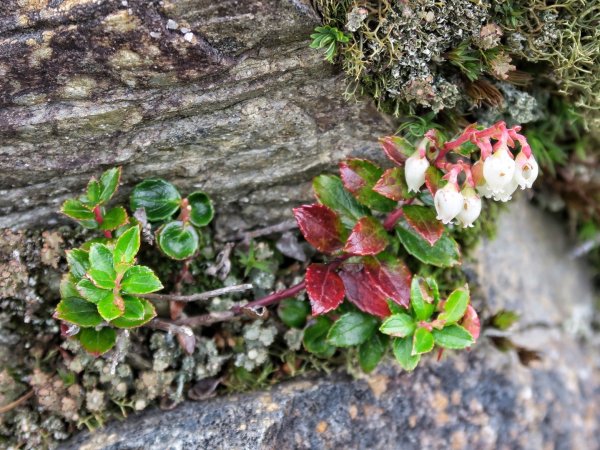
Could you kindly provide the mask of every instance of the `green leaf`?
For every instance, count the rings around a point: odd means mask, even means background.
[[[179,209],[181,201],[181,197],[177,189],[171,184],[161,179],[151,179],[140,182],[134,189],[131,195],[130,202],[131,210],[135,211],[140,208],[144,208],[146,213],[147,219],[151,222],[166,220],[171,218],[175,212]]]
[[[446,233],[432,246],[407,224],[402,221],[395,229],[400,240],[408,252],[422,262],[439,267],[451,267],[460,263],[460,253],[458,245],[455,240]]]
[[[95,305],[81,298],[75,297],[69,297],[63,299],[57,306],[55,316],[58,319],[75,324],[81,327],[95,327],[102,323],[102,318],[99,314]]]
[[[113,254],[114,262],[115,264],[126,263],[128,264],[133,263],[134,259],[140,248],[140,230],[138,225],[137,225],[130,228],[121,235],[117,240]]]
[[[99,356],[105,353],[113,347],[116,341],[116,331],[111,328],[105,327],[100,330],[96,330],[92,328],[83,328],[78,335],[79,340],[84,349],[95,356]]]
[[[92,207],[95,207],[100,201],[101,186],[99,182],[93,178],[89,182],[87,188],[87,204]]]
[[[403,369],[409,371],[413,371],[419,363],[421,356],[419,355],[412,355],[412,351],[413,341],[412,337],[409,336],[404,338],[395,338],[392,343],[392,347],[395,358]]]
[[[434,299],[429,294],[425,286],[425,281],[423,278],[415,276],[412,280],[411,285],[411,305],[418,320],[423,321],[428,320],[431,316],[435,308]]]
[[[491,325],[496,328],[500,330],[504,331],[508,329],[515,323],[519,320],[519,314],[513,311],[505,310],[501,310],[492,317],[491,321]]]
[[[180,221],[173,221],[162,226],[157,233],[157,241],[160,248],[167,256],[177,260],[182,260],[190,258],[197,252],[199,244],[199,237],[196,231],[192,225],[184,223]]]
[[[82,278],[77,284],[77,290],[78,294],[88,301],[97,304],[112,291],[104,289],[95,286],[88,278]]]
[[[113,168],[106,171],[101,175],[100,182],[101,187],[100,200],[101,203],[105,203],[109,201],[116,191],[118,186],[121,175],[121,168],[120,167],[116,168]]]
[[[418,328],[415,332],[413,337],[412,356],[430,352],[434,346],[434,339],[433,335],[430,331],[425,328]]]
[[[327,342],[326,338],[332,324],[331,320],[323,316],[319,316],[314,319],[314,323],[305,328],[303,342],[305,349],[309,352],[323,358],[330,358],[335,353],[336,348]]]
[[[90,267],[88,274],[96,285],[101,288],[108,289],[112,289],[115,287],[116,273],[113,266],[113,258],[111,250],[106,245],[100,244],[92,244],[89,255]]]
[[[74,219],[78,220],[91,221],[95,221],[95,216],[92,210],[82,203],[81,201],[73,199],[67,199],[63,204],[61,210],[62,213]]]
[[[384,355],[388,344],[388,336],[376,332],[366,341],[360,345],[358,356],[360,366],[364,372],[368,373],[375,369],[375,368]]]
[[[188,201],[191,208],[190,215],[190,222],[197,227],[202,227],[208,225],[212,220],[214,216],[214,210],[212,202],[207,194],[198,191],[188,195]]]
[[[444,226],[436,217],[436,212],[434,208],[424,206],[412,205],[404,205],[403,210],[404,216],[406,220],[418,234],[432,246],[437,242],[444,232]]]
[[[99,313],[105,320],[110,321],[114,319],[123,315],[125,308],[123,299],[119,295],[115,296],[113,292],[109,291],[107,295],[98,302],[97,307]]]
[[[466,284],[465,287],[457,289],[450,294],[443,307],[444,311],[438,316],[438,320],[444,320],[447,325],[458,322],[464,315],[470,300],[469,290]]]
[[[78,280],[84,277],[90,266],[89,259],[89,253],[81,249],[75,249],[71,250],[67,250],[66,253],[67,262],[70,270],[70,273]]]
[[[61,298],[74,297],[81,297],[76,287],[77,281],[71,274],[64,274],[61,280],[60,285],[60,294]]]
[[[140,320],[144,318],[145,311],[144,306],[141,298],[125,295],[123,297],[125,307],[123,315],[121,317],[131,321],[136,321]]]
[[[433,332],[435,343],[441,347],[448,349],[463,349],[474,344],[474,340],[469,332],[461,326],[455,324],[445,327],[441,330],[434,329]]]
[[[133,319],[134,315],[139,312],[137,304],[132,303],[131,300],[134,297],[125,296],[125,313],[120,317],[111,321],[111,324],[119,328],[134,328],[142,326],[151,320],[157,315],[154,307],[150,301],[139,298],[134,298],[142,305],[143,311],[142,317],[138,319]],[[135,312],[132,308],[136,308]]]
[[[374,187],[383,174],[383,170],[379,167],[371,162],[363,159],[357,159],[353,158],[343,161],[339,164],[341,177],[344,187],[352,193],[361,204],[378,211],[389,212],[394,208],[397,202],[385,197],[374,191]]]
[[[278,308],[278,315],[284,324],[291,328],[300,328],[304,327],[307,318],[311,311],[309,302],[300,300],[293,298],[288,298],[281,301]]]
[[[150,268],[143,266],[133,266],[126,271],[121,282],[121,288],[123,292],[130,294],[148,294],[162,289],[163,285],[158,278]]]
[[[369,210],[355,199],[350,192],[345,189],[341,180],[339,177],[328,175],[320,175],[313,180],[313,188],[320,203],[330,208],[339,214],[342,222],[347,229],[352,229],[358,220],[363,217],[369,215]]]
[[[112,231],[127,223],[128,221],[128,217],[127,213],[123,207],[119,206],[111,209],[104,214],[102,224],[100,224],[100,230],[108,230]]]
[[[399,313],[392,315],[385,320],[380,327],[380,330],[382,333],[398,337],[403,337],[407,336],[412,335],[416,327],[414,320],[411,316],[405,313]]]
[[[333,325],[329,331],[327,338],[329,343],[338,347],[347,347],[361,344],[371,337],[376,329],[377,325],[377,319],[373,316],[357,312],[349,312],[341,316]]]

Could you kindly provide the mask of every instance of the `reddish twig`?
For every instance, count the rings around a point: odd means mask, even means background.
[[[0,414],[2,414],[8,412],[17,407],[26,401],[33,396],[34,392],[35,391],[31,390],[16,400],[4,406],[0,407]]]
[[[305,282],[303,281],[298,284],[284,290],[273,293],[262,298],[241,306],[234,306],[231,310],[236,313],[244,309],[254,308],[262,306],[264,307],[278,302],[283,299],[292,297],[296,295],[300,292],[305,289]]]
[[[102,213],[100,207],[96,206],[93,211],[94,215],[95,215],[95,219],[98,224],[98,225],[102,225],[103,221]],[[112,232],[108,230],[104,230],[103,232],[105,237],[110,239],[111,237],[112,239]]]
[[[206,300],[222,295],[236,292],[240,292],[252,289],[254,285],[250,284],[241,284],[239,285],[235,285],[191,295],[163,294],[142,294],[137,296],[140,297],[152,300],[186,302],[190,302]]]

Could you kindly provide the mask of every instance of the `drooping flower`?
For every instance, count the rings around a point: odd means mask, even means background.
[[[515,162],[509,154],[508,147],[502,146],[495,151],[495,153],[485,159],[483,169],[483,173],[486,183],[494,194],[503,192],[505,187],[510,183],[513,178],[515,170]]]
[[[442,188],[437,191],[434,197],[434,203],[437,213],[437,219],[442,221],[445,225],[449,223],[461,212],[464,203],[464,199],[458,188],[457,183],[449,182]]]
[[[461,194],[463,197],[463,205],[460,211],[456,217],[458,223],[462,225],[464,228],[473,227],[473,223],[480,215],[482,207],[482,201],[473,188],[467,187],[462,190]]]
[[[539,167],[532,153],[528,158],[522,150],[515,159],[515,165],[516,163],[514,178],[518,184],[522,189],[531,188],[538,175]]]
[[[420,152],[416,151],[413,155],[408,158],[405,163],[405,174],[406,182],[410,191],[418,192],[424,183],[425,181],[425,173],[429,167],[430,164],[426,157],[420,156]]]
[[[512,194],[515,192],[519,185],[514,175],[510,182],[500,191],[495,192],[493,195],[493,199],[496,201],[506,202],[512,199]]]

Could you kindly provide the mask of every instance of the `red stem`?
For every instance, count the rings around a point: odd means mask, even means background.
[[[101,210],[99,206],[96,206],[93,211],[94,213],[96,222],[100,225],[103,223],[103,219]],[[112,238],[112,232],[108,230],[104,230],[104,236],[109,239]]]
[[[401,206],[400,208],[397,209],[388,214],[383,223],[383,227],[387,230],[385,231],[391,231],[394,227],[403,214],[403,210]]]
[[[236,306],[232,308],[232,311],[236,312],[236,313],[243,309],[251,308],[261,306],[267,306],[278,302],[286,298],[289,298],[294,296],[300,292],[305,289],[305,283],[303,280],[302,282],[284,290],[276,292],[262,298],[249,303],[242,306]]]

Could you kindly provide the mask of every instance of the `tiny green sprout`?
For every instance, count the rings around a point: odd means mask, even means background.
[[[214,216],[214,209],[211,201],[207,194],[199,191],[193,192],[186,198],[182,198],[176,187],[167,181],[160,179],[149,179],[143,181],[136,186],[131,194],[130,203],[132,211],[144,209],[147,220],[157,226],[156,234],[158,246],[165,255],[176,260],[187,260],[196,255],[199,249],[201,240],[201,233],[200,228],[207,226],[212,220]],[[175,218],[176,213],[180,214]]]
[[[335,57],[338,51],[338,45],[341,43],[345,43],[349,42],[349,36],[343,32],[334,27],[328,26],[315,27],[315,32],[310,36],[312,40],[309,48],[318,49],[325,48],[325,60],[331,63],[333,63]]]
[[[76,335],[84,348],[94,355],[100,355],[111,349],[116,341],[116,333],[113,327],[127,329],[142,326],[155,317],[156,313],[153,304],[139,296],[161,290],[164,286],[150,268],[136,264],[136,256],[140,247],[140,225],[134,225],[125,230],[117,239],[105,239],[101,242],[92,242],[87,249],[75,249],[67,252],[67,261],[70,269],[61,282],[61,300],[56,309],[55,318],[76,326],[80,329]]]

